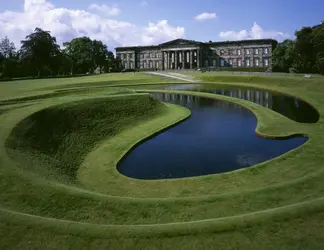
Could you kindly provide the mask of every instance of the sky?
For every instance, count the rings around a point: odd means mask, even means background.
[[[288,38],[295,39],[294,32],[304,26],[312,26],[324,21],[324,0],[220,0],[88,0],[0,0],[0,38],[7,36],[19,48],[20,42],[37,27],[50,31],[52,35],[56,37],[59,45],[76,37],[85,36],[103,41],[112,52],[116,46],[146,45],[157,44],[179,38],[194,40],[205,42],[213,41],[271,38],[281,41]]]

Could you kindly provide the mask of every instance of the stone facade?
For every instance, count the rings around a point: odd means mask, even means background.
[[[250,67],[272,69],[271,55],[273,50],[277,44],[276,40],[268,39],[249,40],[218,42],[210,42],[206,43],[182,39],[177,39],[168,42],[153,46],[143,46],[121,47],[116,48],[116,57],[121,59],[122,66],[126,69],[145,69],[152,70],[189,69],[206,68],[217,69],[221,67],[247,68]]]

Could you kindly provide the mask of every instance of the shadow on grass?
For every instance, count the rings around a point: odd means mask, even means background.
[[[44,168],[50,171],[40,171],[44,174],[49,172],[57,177],[62,176],[74,183],[77,170],[82,161],[84,156],[99,142],[111,136],[115,135],[130,124],[134,125],[136,123],[153,116],[163,109],[164,105],[145,93],[137,95],[105,98],[89,99],[51,107],[37,112],[26,118],[14,127],[5,145],[10,156],[17,160],[17,155],[24,156],[19,160],[23,162],[25,157],[30,157],[25,161],[33,162],[32,166],[37,165],[40,169]]]

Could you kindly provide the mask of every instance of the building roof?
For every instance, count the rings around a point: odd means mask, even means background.
[[[207,42],[202,42],[193,40],[181,39],[175,39],[170,41],[162,43],[158,45],[144,46],[138,46],[120,47],[116,47],[115,50],[126,50],[145,49],[145,48],[150,49],[156,49],[169,46],[176,45],[225,45],[238,44],[259,43],[271,42],[273,44],[277,44],[277,41],[273,39],[257,39],[243,40],[225,41],[211,42],[213,41]]]
[[[220,45],[224,45],[237,44],[241,44],[258,43],[264,43],[266,42],[277,43],[277,41],[273,39],[250,39],[246,40],[238,40],[228,41],[224,41],[210,42],[205,44]]]
[[[163,46],[178,45],[195,45],[204,44],[201,42],[193,40],[181,39],[175,39],[164,43],[159,44],[159,46]]]

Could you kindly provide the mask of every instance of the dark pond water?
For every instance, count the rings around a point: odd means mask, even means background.
[[[303,137],[299,137],[285,140],[276,140],[264,139],[256,136],[255,130],[257,122],[253,113],[239,105],[230,102],[185,95],[160,93],[153,95],[162,101],[182,105],[190,109],[192,113],[190,118],[167,130],[140,145],[130,152],[117,166],[118,170],[123,174],[129,177],[140,179],[156,179],[179,178],[205,175],[230,171],[251,166],[278,156],[304,143],[307,139]]]
[[[302,100],[293,97],[278,93],[252,88],[245,88],[237,86],[232,86],[200,84],[174,84],[172,85],[166,85],[157,87],[160,89],[179,90],[183,90],[203,92],[218,94],[242,99],[250,101],[258,104],[268,108],[285,116],[295,121],[305,123],[316,123],[319,119],[319,115],[317,111],[314,107],[307,103]]]

